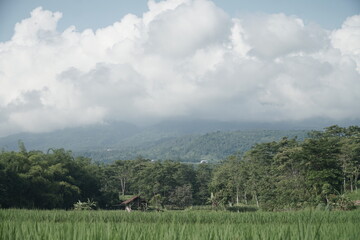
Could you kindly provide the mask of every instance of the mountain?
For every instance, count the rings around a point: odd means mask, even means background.
[[[84,151],[92,149],[102,148],[105,146],[110,146],[139,132],[139,128],[132,124],[120,122],[116,122],[108,124],[100,124],[88,126],[86,127],[70,128],[55,131],[47,133],[22,133],[0,138],[0,148],[7,150],[17,150],[19,140],[23,141],[29,150],[40,150],[45,151],[51,148],[60,148],[69,149],[75,151]]]
[[[291,138],[297,137],[300,141],[307,136],[307,130],[244,130],[242,131],[219,131],[202,134],[192,134],[174,137],[168,137],[153,141],[145,141],[140,144],[129,146],[126,144],[113,148],[83,152],[77,152],[76,154],[89,157],[93,159],[107,162],[111,162],[117,159],[133,159],[139,156],[151,159],[159,160],[170,159],[185,162],[198,162],[202,160],[206,160],[210,162],[217,162],[225,158],[230,155],[237,153],[243,153],[249,150],[254,144],[264,142],[276,141],[285,136]]]
[[[196,120],[198,121],[168,121],[149,126],[140,127],[129,123],[121,122],[115,122],[84,127],[70,128],[47,133],[23,133],[0,138],[0,149],[11,151],[18,150],[18,140],[24,141],[27,150],[37,150],[46,151],[50,148],[62,148],[73,151],[75,156],[84,156],[100,162],[111,162],[118,159],[133,159],[139,156],[151,159],[169,159],[187,162],[196,162],[203,160],[215,162],[225,158],[230,155],[238,152],[242,153],[248,150],[256,143],[272,141],[276,141],[286,136],[291,138],[296,137],[302,139],[306,137],[307,130],[296,130],[290,129],[291,125],[279,124],[272,124],[262,125],[254,123],[236,123]]]

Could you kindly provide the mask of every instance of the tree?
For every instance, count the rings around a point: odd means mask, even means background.
[[[272,201],[276,208],[291,207],[300,207],[306,200],[309,196],[308,192],[305,185],[305,173],[301,165],[303,157],[303,150],[299,143],[295,141],[295,139],[288,141],[283,139],[281,147],[278,152],[274,157],[274,161],[272,167],[272,173],[274,178],[275,186],[275,197]]]
[[[169,198],[169,202],[174,205],[183,208],[191,205],[193,200],[192,195],[192,188],[190,184],[186,184],[186,185],[176,187],[174,191],[170,194]]]
[[[260,207],[261,203],[266,203],[270,201],[275,198],[275,193],[273,190],[275,187],[274,179],[272,175],[272,169],[273,159],[276,154],[281,146],[281,143],[273,142],[267,143],[257,144],[249,151],[244,155],[244,160],[246,163],[247,169],[249,173],[248,182],[247,180],[246,187],[247,191],[253,196],[253,200],[255,200],[257,206]]]
[[[338,191],[339,192],[341,188],[341,167],[338,160],[338,155],[340,152],[340,145],[337,138],[331,137],[325,137],[314,139],[306,139],[302,145],[303,153],[303,157],[302,166],[304,169],[306,181],[307,188],[314,197],[313,197],[312,201],[318,202],[325,201],[325,197],[322,195],[322,191],[325,184],[329,184],[331,188],[334,192]]]
[[[244,196],[244,202],[247,203],[245,184],[248,179],[248,175],[245,170],[244,163],[239,155],[232,155],[225,160],[214,170],[213,179],[211,183],[211,187],[213,192],[213,205],[224,204],[228,203],[232,204],[234,203],[239,204],[241,196]]]
[[[193,187],[194,188],[194,192],[193,199],[195,204],[198,205],[203,205],[207,204],[210,199],[211,194],[210,189],[210,185],[212,177],[212,174],[213,170],[212,165],[202,163],[204,164],[199,164],[195,170],[196,180],[196,181]]]

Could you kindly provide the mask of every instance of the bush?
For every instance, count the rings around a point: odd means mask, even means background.
[[[258,208],[253,206],[247,206],[243,205],[245,206],[230,206],[225,209],[232,212],[254,212],[258,210]]]
[[[186,208],[187,211],[223,211],[227,209],[222,205],[217,206],[207,205],[196,205]]]
[[[354,201],[352,201],[347,197],[343,195],[341,195],[337,200],[335,203],[336,204],[336,208],[340,209],[341,210],[352,210],[356,208],[353,202]]]
[[[317,209],[322,210],[333,210],[331,209],[340,210],[352,210],[356,208],[354,202],[348,197],[344,195],[330,195],[328,198],[328,203],[327,205],[323,204],[322,209],[320,206],[321,204],[318,205]]]
[[[96,202],[93,201],[89,199],[85,202],[81,202],[80,200],[76,203],[74,203],[74,210],[95,210],[97,206]]]

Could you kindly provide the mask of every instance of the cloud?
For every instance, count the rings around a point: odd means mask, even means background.
[[[356,61],[357,65],[357,70],[360,71],[360,15],[356,15],[346,19],[342,26],[342,28],[337,30],[332,33],[331,38],[333,46],[341,51],[342,55],[350,58],[355,61]]]
[[[233,19],[209,0],[169,0],[160,2],[148,1],[149,10],[141,16],[129,14],[111,25],[101,29],[78,31],[74,25],[61,32],[57,31],[57,22],[61,20],[62,14],[45,10],[40,7],[33,10],[30,17],[16,24],[14,37],[8,42],[0,43],[0,136],[22,131],[39,132],[115,120],[128,121],[139,123],[177,117],[212,119],[230,121],[273,121],[304,120],[318,117],[334,119],[360,119],[360,113],[360,32],[360,15],[349,17],[341,28],[330,32],[314,25],[306,25],[299,17],[282,14],[263,15],[255,14]]]
[[[40,6],[31,12],[31,17],[20,22],[15,25],[15,33],[12,38],[12,42],[24,46],[30,46],[42,42],[51,41],[54,37],[58,20],[62,17],[62,13],[58,12],[44,11]]]
[[[308,53],[319,50],[321,48],[327,43],[327,36],[325,31],[316,26],[312,25],[305,26],[302,20],[294,16],[287,16],[283,14],[274,14],[272,15],[256,15],[245,18],[243,22],[245,32],[247,36],[248,40],[252,47],[250,54],[263,58],[269,58],[280,57],[289,54],[304,53]]]
[[[149,23],[148,30],[148,37],[146,45],[146,49],[148,53],[165,55],[169,55],[169,57],[174,57],[178,56],[183,57],[193,53],[197,49],[205,47],[208,45],[213,44],[222,43],[227,37],[230,25],[230,20],[224,12],[209,1],[190,1],[180,4],[175,10],[169,11],[165,11],[159,14]]]

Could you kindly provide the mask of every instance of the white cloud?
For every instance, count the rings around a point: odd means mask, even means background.
[[[108,27],[94,31],[90,29],[80,32],[73,26],[59,33],[56,26],[62,15],[38,8],[31,12],[31,17],[16,24],[13,40],[0,44],[0,136],[21,131],[50,131],[55,129],[114,120],[132,121],[137,122],[182,116],[223,120],[258,121],[300,120],[321,117],[336,119],[360,119],[360,16],[349,17],[340,29],[329,32],[314,25],[307,25],[299,18],[282,14],[266,15],[255,15],[232,19],[209,0],[170,0],[161,2],[149,1],[149,10],[140,17],[129,14]]]
[[[346,19],[342,26],[342,28],[337,30],[332,33],[331,37],[333,46],[341,51],[342,54],[351,58],[357,62],[357,68],[360,72],[360,15],[356,15]]]
[[[294,16],[287,16],[283,14],[275,14],[271,15],[256,15],[245,18],[243,22],[244,28],[244,32],[246,33],[248,42],[252,47],[251,54],[264,58],[274,58],[284,56],[288,54],[299,53],[308,53],[313,51],[317,51],[327,44],[327,39],[326,32],[318,27],[313,25],[305,26],[302,20]]]
[[[148,37],[146,45],[148,53],[166,55],[173,57],[179,56],[184,57],[192,53],[198,49],[210,44],[220,43],[225,40],[229,31],[230,21],[224,12],[216,7],[212,2],[204,0],[199,0],[195,1],[188,1],[178,6],[175,10],[169,11],[165,11],[155,17],[148,25]]]
[[[54,12],[43,10],[40,6],[31,12],[31,17],[20,22],[15,25],[15,33],[12,38],[12,42],[16,44],[25,46],[29,46],[48,41],[52,41],[54,38],[54,34],[56,34],[56,28],[58,20],[62,17],[62,13],[58,12]]]

